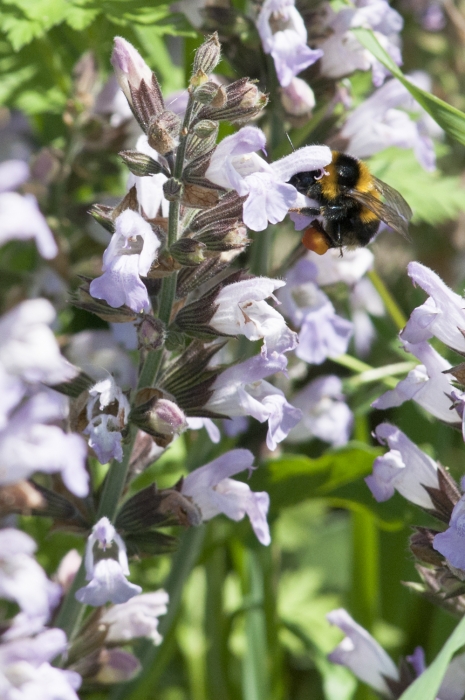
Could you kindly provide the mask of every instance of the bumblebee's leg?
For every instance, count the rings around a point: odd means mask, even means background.
[[[303,208],[293,208],[289,209],[289,212],[293,213],[297,213],[306,216],[319,216],[322,214],[322,210],[319,208],[305,207],[301,207]]]

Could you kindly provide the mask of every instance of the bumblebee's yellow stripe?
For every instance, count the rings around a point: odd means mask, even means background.
[[[327,174],[322,177],[320,181],[321,191],[326,198],[330,200],[335,199],[339,194],[339,186],[337,180],[337,173],[332,162],[328,165],[324,167]],[[334,151],[333,153],[333,160],[334,158]]]

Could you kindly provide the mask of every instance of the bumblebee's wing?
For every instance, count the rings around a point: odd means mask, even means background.
[[[412,210],[400,193],[396,190],[377,178],[373,177],[375,187],[386,200],[385,202],[378,199],[369,193],[364,193],[354,189],[349,190],[350,196],[373,212],[377,217],[406,238],[409,239],[408,230],[408,225],[409,221],[412,216]]]

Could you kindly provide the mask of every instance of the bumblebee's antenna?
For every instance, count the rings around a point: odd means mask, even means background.
[[[295,151],[295,149],[291,139],[288,132],[286,132],[286,136],[290,144],[293,151]]]

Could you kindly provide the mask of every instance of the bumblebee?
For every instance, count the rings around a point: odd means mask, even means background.
[[[371,174],[366,164],[351,156],[334,150],[332,162],[326,167],[322,176],[320,170],[296,173],[289,181],[299,192],[316,201],[319,206],[292,210],[306,215],[322,217],[323,221],[315,219],[305,231],[302,241],[305,247],[321,255],[331,248],[341,248],[345,246],[357,247],[365,246],[373,239],[382,221],[408,239],[408,224],[413,212],[400,193]]]

